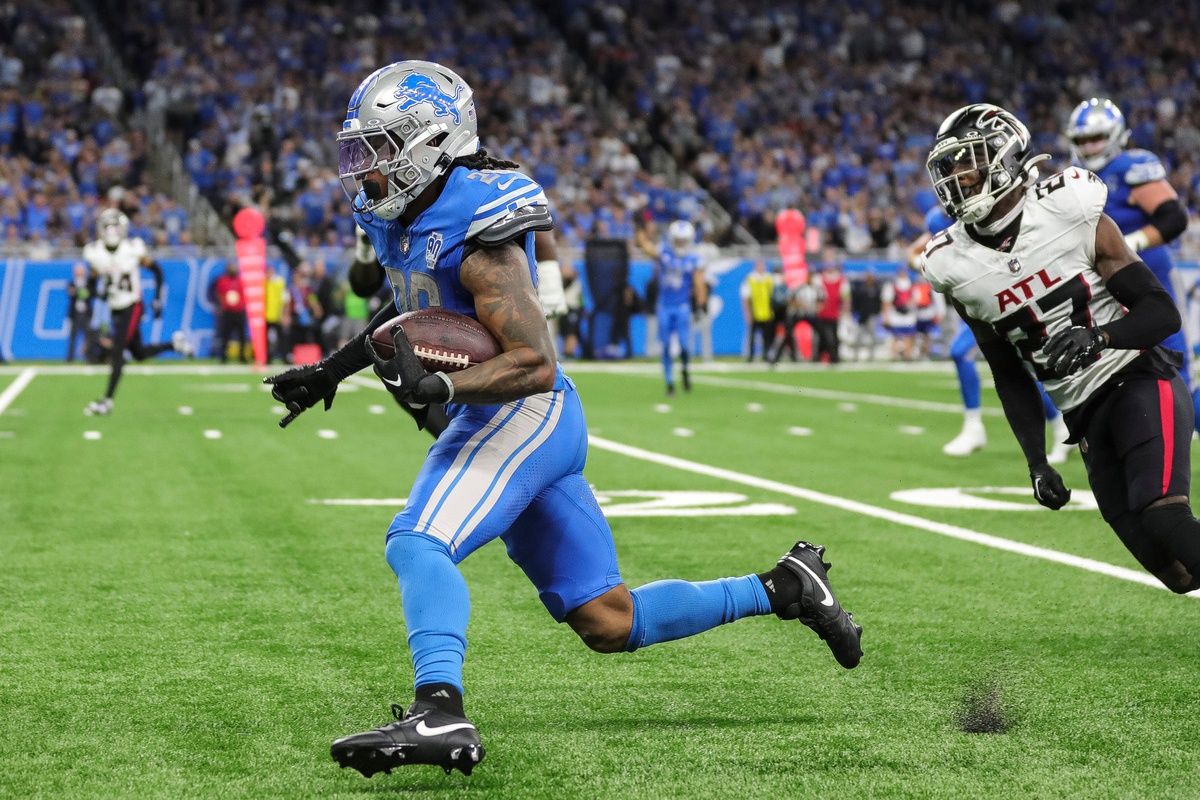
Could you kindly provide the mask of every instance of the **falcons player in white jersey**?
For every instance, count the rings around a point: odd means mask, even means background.
[[[1040,182],[1035,164],[1049,156],[1031,157],[1029,131],[1014,115],[994,105],[976,104],[955,111],[943,122],[926,164],[942,207],[957,222],[928,242],[924,253],[926,275],[936,290],[944,292],[975,333],[979,347],[989,363],[1005,413],[1028,462],[1036,500],[1054,511],[1066,504],[1071,494],[1046,458],[1042,405],[1034,380],[1039,379],[1064,416],[1072,443],[1078,442],[1100,512],[1133,555],[1168,588],[1181,593],[1200,589],[1200,523],[1192,514],[1188,498],[1193,410],[1187,390],[1177,373],[1180,355],[1157,345],[1181,326],[1179,311],[1161,284],[1127,245],[1117,225],[1103,213],[1107,192],[1104,182],[1088,170],[1074,167]]]
[[[145,243],[142,239],[128,236],[129,219],[117,209],[111,208],[100,213],[97,222],[98,239],[87,244],[83,249],[83,257],[93,276],[99,279],[102,287],[99,292],[109,305],[112,316],[112,366],[105,394],[101,399],[92,402],[84,409],[87,415],[107,415],[112,411],[114,395],[122,373],[126,349],[139,361],[170,350],[186,355],[193,354],[190,345],[182,331],[176,331],[170,343],[143,345],[139,326],[143,315],[141,268],[149,269],[155,277],[155,295],[150,308],[156,320],[162,315],[163,274],[158,264],[149,257]]]

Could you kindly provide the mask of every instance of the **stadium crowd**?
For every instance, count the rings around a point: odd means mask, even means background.
[[[772,0],[681,2],[674,0],[526,0],[512,4],[413,2],[178,2],[100,0],[99,15],[135,85],[118,87],[104,79],[95,58],[99,42],[68,0],[0,7],[0,231],[7,243],[75,245],[101,205],[118,201],[149,242],[187,244],[186,211],[146,188],[146,111],[162,110],[192,182],[225,216],[249,201],[270,209],[273,229],[292,231],[305,246],[350,244],[353,227],[336,177],[333,138],[347,97],[365,74],[395,58],[415,55],[452,64],[473,84],[482,109],[481,134],[492,153],[519,161],[549,189],[565,244],[578,245],[593,235],[629,238],[643,221],[687,218],[704,223],[703,187],[761,242],[774,240],[774,214],[783,207],[801,207],[827,243],[853,254],[893,246],[921,233],[923,213],[934,201],[922,163],[933,131],[948,108],[980,99],[1000,99],[1029,121],[1040,146],[1062,159],[1064,117],[1079,99],[1097,92],[1113,96],[1129,118],[1133,144],[1158,152],[1189,207],[1200,205],[1200,128],[1196,114],[1200,11],[1190,3],[1164,8],[1152,24],[1133,0],[1069,1],[1048,5],[920,2],[783,3]],[[648,170],[657,144],[684,168],[677,186]],[[1115,34],[1116,47],[1093,48],[1100,29]]]
[[[36,254],[77,247],[93,234],[95,216],[105,204],[120,205],[130,216],[139,235],[156,244],[182,244],[188,242],[187,214],[165,195],[151,191],[146,185],[147,141],[144,132],[131,123],[132,102],[120,88],[105,80],[96,58],[96,42],[84,19],[76,13],[69,0],[50,0],[36,4],[3,4],[0,10],[0,246]]]
[[[427,1],[383,6],[358,2],[331,7],[314,0],[289,4],[277,1],[260,4],[135,3],[143,12],[108,16],[134,70],[144,81],[145,103],[162,109],[182,149],[185,167],[198,188],[225,214],[250,201],[269,209],[276,229],[291,229],[308,245],[352,243],[353,227],[346,199],[337,180],[335,139],[348,97],[365,75],[404,52],[454,65],[473,86],[479,107],[488,110],[481,120],[484,142],[494,154],[520,162],[547,188],[557,209],[561,236],[574,245],[595,234],[631,238],[636,215],[645,213],[662,220],[703,215],[695,180],[687,177],[682,191],[645,172],[649,139],[644,123],[623,109],[605,109],[582,62],[573,57],[546,17],[527,2],[499,6]]]
[[[920,234],[922,213],[935,203],[923,166],[932,135],[948,110],[971,102],[1000,101],[1028,122],[1038,146],[1065,162],[1064,122],[1075,103],[1096,93],[1114,98],[1131,122],[1132,144],[1158,153],[1170,166],[1173,182],[1193,209],[1200,200],[1200,130],[1196,107],[1200,59],[1200,7],[1190,3],[1163,7],[1151,22],[1144,4],[1128,0],[1066,0],[1052,4],[915,2],[788,3],[775,0],[680,2],[676,0],[557,0],[555,8],[609,90],[649,123],[650,132],[760,240],[774,239],[774,213],[786,207],[800,207],[831,242],[854,253]]]

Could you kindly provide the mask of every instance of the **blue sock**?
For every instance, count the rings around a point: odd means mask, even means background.
[[[771,608],[764,586],[756,574],[696,583],[679,580],[662,580],[639,587],[631,592],[634,606],[632,627],[625,649],[631,652],[641,647],[691,636],[743,617],[770,613]]]
[[[444,544],[424,536],[406,532],[390,537],[385,550],[386,559],[398,578],[415,677],[414,686],[434,683],[448,683],[462,691],[462,671],[466,647],[466,634],[470,605],[467,585]]]
[[[1049,396],[1040,382],[1037,385],[1041,396],[1045,418],[1048,422],[1054,420],[1061,414]]]
[[[981,383],[977,369],[973,359],[965,357],[956,357],[954,361],[958,376],[964,408],[968,410],[974,410],[981,408]]]
[[[669,340],[663,345],[662,354],[662,360],[663,372],[665,381],[668,386],[673,385],[672,373],[673,371],[673,363],[670,351],[670,342]]]

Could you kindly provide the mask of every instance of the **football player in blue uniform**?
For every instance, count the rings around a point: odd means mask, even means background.
[[[320,402],[330,408],[340,379],[371,365],[395,397],[409,404],[444,404],[449,423],[431,447],[402,510],[387,530],[385,557],[398,579],[414,672],[415,700],[406,710],[393,705],[396,721],[336,740],[330,751],[337,762],[368,776],[406,764],[432,764],[469,773],[485,754],[477,731],[464,712],[462,675],[470,601],[458,563],[497,537],[537,589],[549,614],[568,625],[595,651],[614,654],[692,635],[742,617],[770,613],[804,622],[826,640],[838,661],[848,669],[859,662],[861,629],[831,594],[821,548],[800,541],[768,572],[699,583],[665,579],[630,591],[621,580],[611,531],[582,472],[587,452],[587,434],[577,390],[558,365],[535,287],[534,232],[553,225],[545,196],[538,183],[479,149],[471,89],[456,73],[431,62],[405,61],[382,68],[365,79],[352,96],[339,141],[341,178],[352,200],[357,224],[366,232],[391,285],[395,303],[377,314],[362,334],[318,364],[295,369],[266,380],[288,411],[281,426]],[[402,311],[438,306],[474,317],[494,334],[503,351],[496,358],[450,375],[426,372],[401,330],[395,334],[396,356],[383,361],[370,345],[370,332]]]
[[[658,247],[643,245],[643,249],[655,260],[654,278],[657,286],[656,313],[658,334],[662,350],[662,361],[667,396],[675,395],[671,343],[674,337],[678,342],[684,391],[691,391],[689,367],[689,343],[691,339],[691,319],[693,307],[703,308],[707,302],[707,286],[698,254],[695,250],[695,227],[687,220],[676,220],[668,226],[666,241]]]
[[[964,411],[963,427],[958,435],[943,447],[943,454],[955,457],[966,457],[986,446],[987,438],[981,415],[981,382],[975,362],[978,350],[974,335],[966,323],[960,325],[950,349],[950,355],[955,365]],[[1040,383],[1036,384],[1041,395],[1046,423],[1050,425],[1053,445],[1046,457],[1049,464],[1061,464],[1067,460],[1072,447],[1066,443],[1068,432],[1061,414]],[[954,221],[938,204],[927,212],[925,219],[927,234],[920,237],[909,247],[909,261],[919,263],[922,251],[930,239],[950,227]]]
[[[1181,295],[1170,255],[1165,245],[1179,237],[1188,226],[1187,212],[1167,178],[1165,167],[1153,153],[1140,149],[1125,149],[1130,136],[1123,114],[1111,100],[1104,98],[1091,98],[1080,103],[1071,114],[1067,131],[1073,162],[1096,173],[1107,184],[1108,196],[1104,211],[1117,225],[1131,249],[1140,256],[1179,306]],[[1184,360],[1180,373],[1191,393],[1194,408],[1200,413],[1200,393],[1195,388],[1191,374],[1191,353],[1183,329],[1164,340],[1163,346],[1182,353]]]

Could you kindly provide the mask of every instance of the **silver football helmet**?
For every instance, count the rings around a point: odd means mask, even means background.
[[[126,215],[116,208],[107,208],[98,215],[96,225],[98,235],[103,244],[110,248],[115,248],[127,237],[129,228],[129,221]]]
[[[1111,100],[1104,98],[1091,98],[1082,102],[1072,111],[1066,133],[1070,142],[1072,159],[1078,165],[1082,165],[1093,171],[1100,170],[1116,157],[1125,147],[1130,136],[1122,112]]]
[[[389,220],[397,218],[414,198],[446,171],[453,159],[478,152],[479,144],[472,90],[458,74],[434,62],[410,60],[387,65],[368,76],[352,94],[342,130],[337,137],[339,145],[339,178],[355,210]],[[363,180],[377,172],[373,180]]]
[[[677,250],[686,250],[692,247],[695,243],[695,229],[692,223],[686,220],[681,219],[673,222],[668,226],[667,233],[668,240],[673,248]]]

